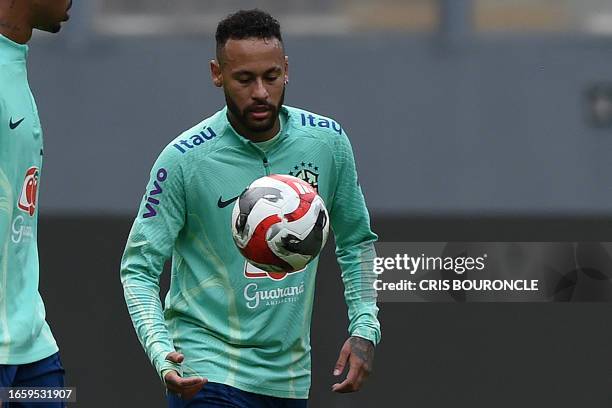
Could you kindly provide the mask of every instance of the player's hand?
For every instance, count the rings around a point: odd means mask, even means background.
[[[173,393],[178,395],[180,398],[188,400],[192,398],[197,394],[207,381],[207,379],[199,377],[182,378],[176,371],[172,370],[165,374],[164,379],[168,390]],[[184,356],[177,352],[171,352],[166,356],[166,360],[179,364],[183,362]]]
[[[349,370],[345,380],[340,383],[333,384],[332,391],[342,393],[354,392],[360,390],[364,381],[372,371],[374,355],[374,346],[371,341],[355,336],[351,336],[344,344],[341,350],[333,372],[334,376],[338,377],[343,373],[348,361]]]

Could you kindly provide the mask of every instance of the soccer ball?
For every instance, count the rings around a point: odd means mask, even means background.
[[[257,179],[248,186],[235,203],[232,215],[232,233],[234,241],[242,255],[253,265],[267,272],[286,273],[301,270],[319,254],[327,239],[329,231],[329,215],[322,199],[310,184],[298,178],[286,175],[274,174]]]

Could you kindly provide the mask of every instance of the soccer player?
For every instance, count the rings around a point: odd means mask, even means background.
[[[0,2],[0,387],[62,387],[64,372],[59,358],[57,345],[45,320],[45,309],[38,290],[39,270],[37,243],[37,194],[39,185],[43,151],[42,131],[36,106],[28,84],[26,71],[27,43],[31,39],[33,28],[55,33],[60,30],[62,22],[69,20],[68,11],[71,6],[71,0],[7,0]],[[64,405],[58,402],[32,404],[37,407],[59,407]]]
[[[212,82],[224,91],[226,107],[186,131],[167,145],[154,165],[142,204],[129,236],[121,266],[121,275],[126,302],[137,334],[147,354],[170,392],[168,396],[169,407],[306,407],[311,380],[310,325],[315,285],[316,259],[302,271],[288,274],[280,280],[255,270],[239,253],[233,242],[230,225],[232,204],[247,185],[257,178],[270,174],[287,174],[301,177],[316,188],[328,207],[337,245],[336,251],[344,282],[349,321],[349,334],[334,368],[334,375],[339,376],[348,368],[347,376],[331,387],[334,392],[358,391],[372,368],[374,349],[380,338],[375,292],[372,283],[375,234],[370,230],[369,217],[357,178],[352,150],[344,129],[333,119],[283,105],[288,75],[288,63],[278,22],[264,11],[238,11],[218,23],[216,59],[211,62]],[[165,259],[172,258],[171,284],[163,312],[159,296],[159,280]],[[294,294],[280,299],[265,299],[270,291]]]

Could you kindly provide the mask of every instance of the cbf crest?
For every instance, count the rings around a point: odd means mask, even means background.
[[[306,162],[302,161],[302,162],[295,165],[288,174],[292,176],[296,177],[308,183],[318,192],[319,167],[311,162]]]

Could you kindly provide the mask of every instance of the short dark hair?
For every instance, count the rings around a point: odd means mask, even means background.
[[[254,38],[265,39],[276,38],[282,43],[282,39],[279,22],[268,13],[259,9],[253,9],[249,10],[240,10],[235,13],[229,15],[218,23],[215,36],[217,57],[219,58],[221,50],[229,39],[238,39]]]

